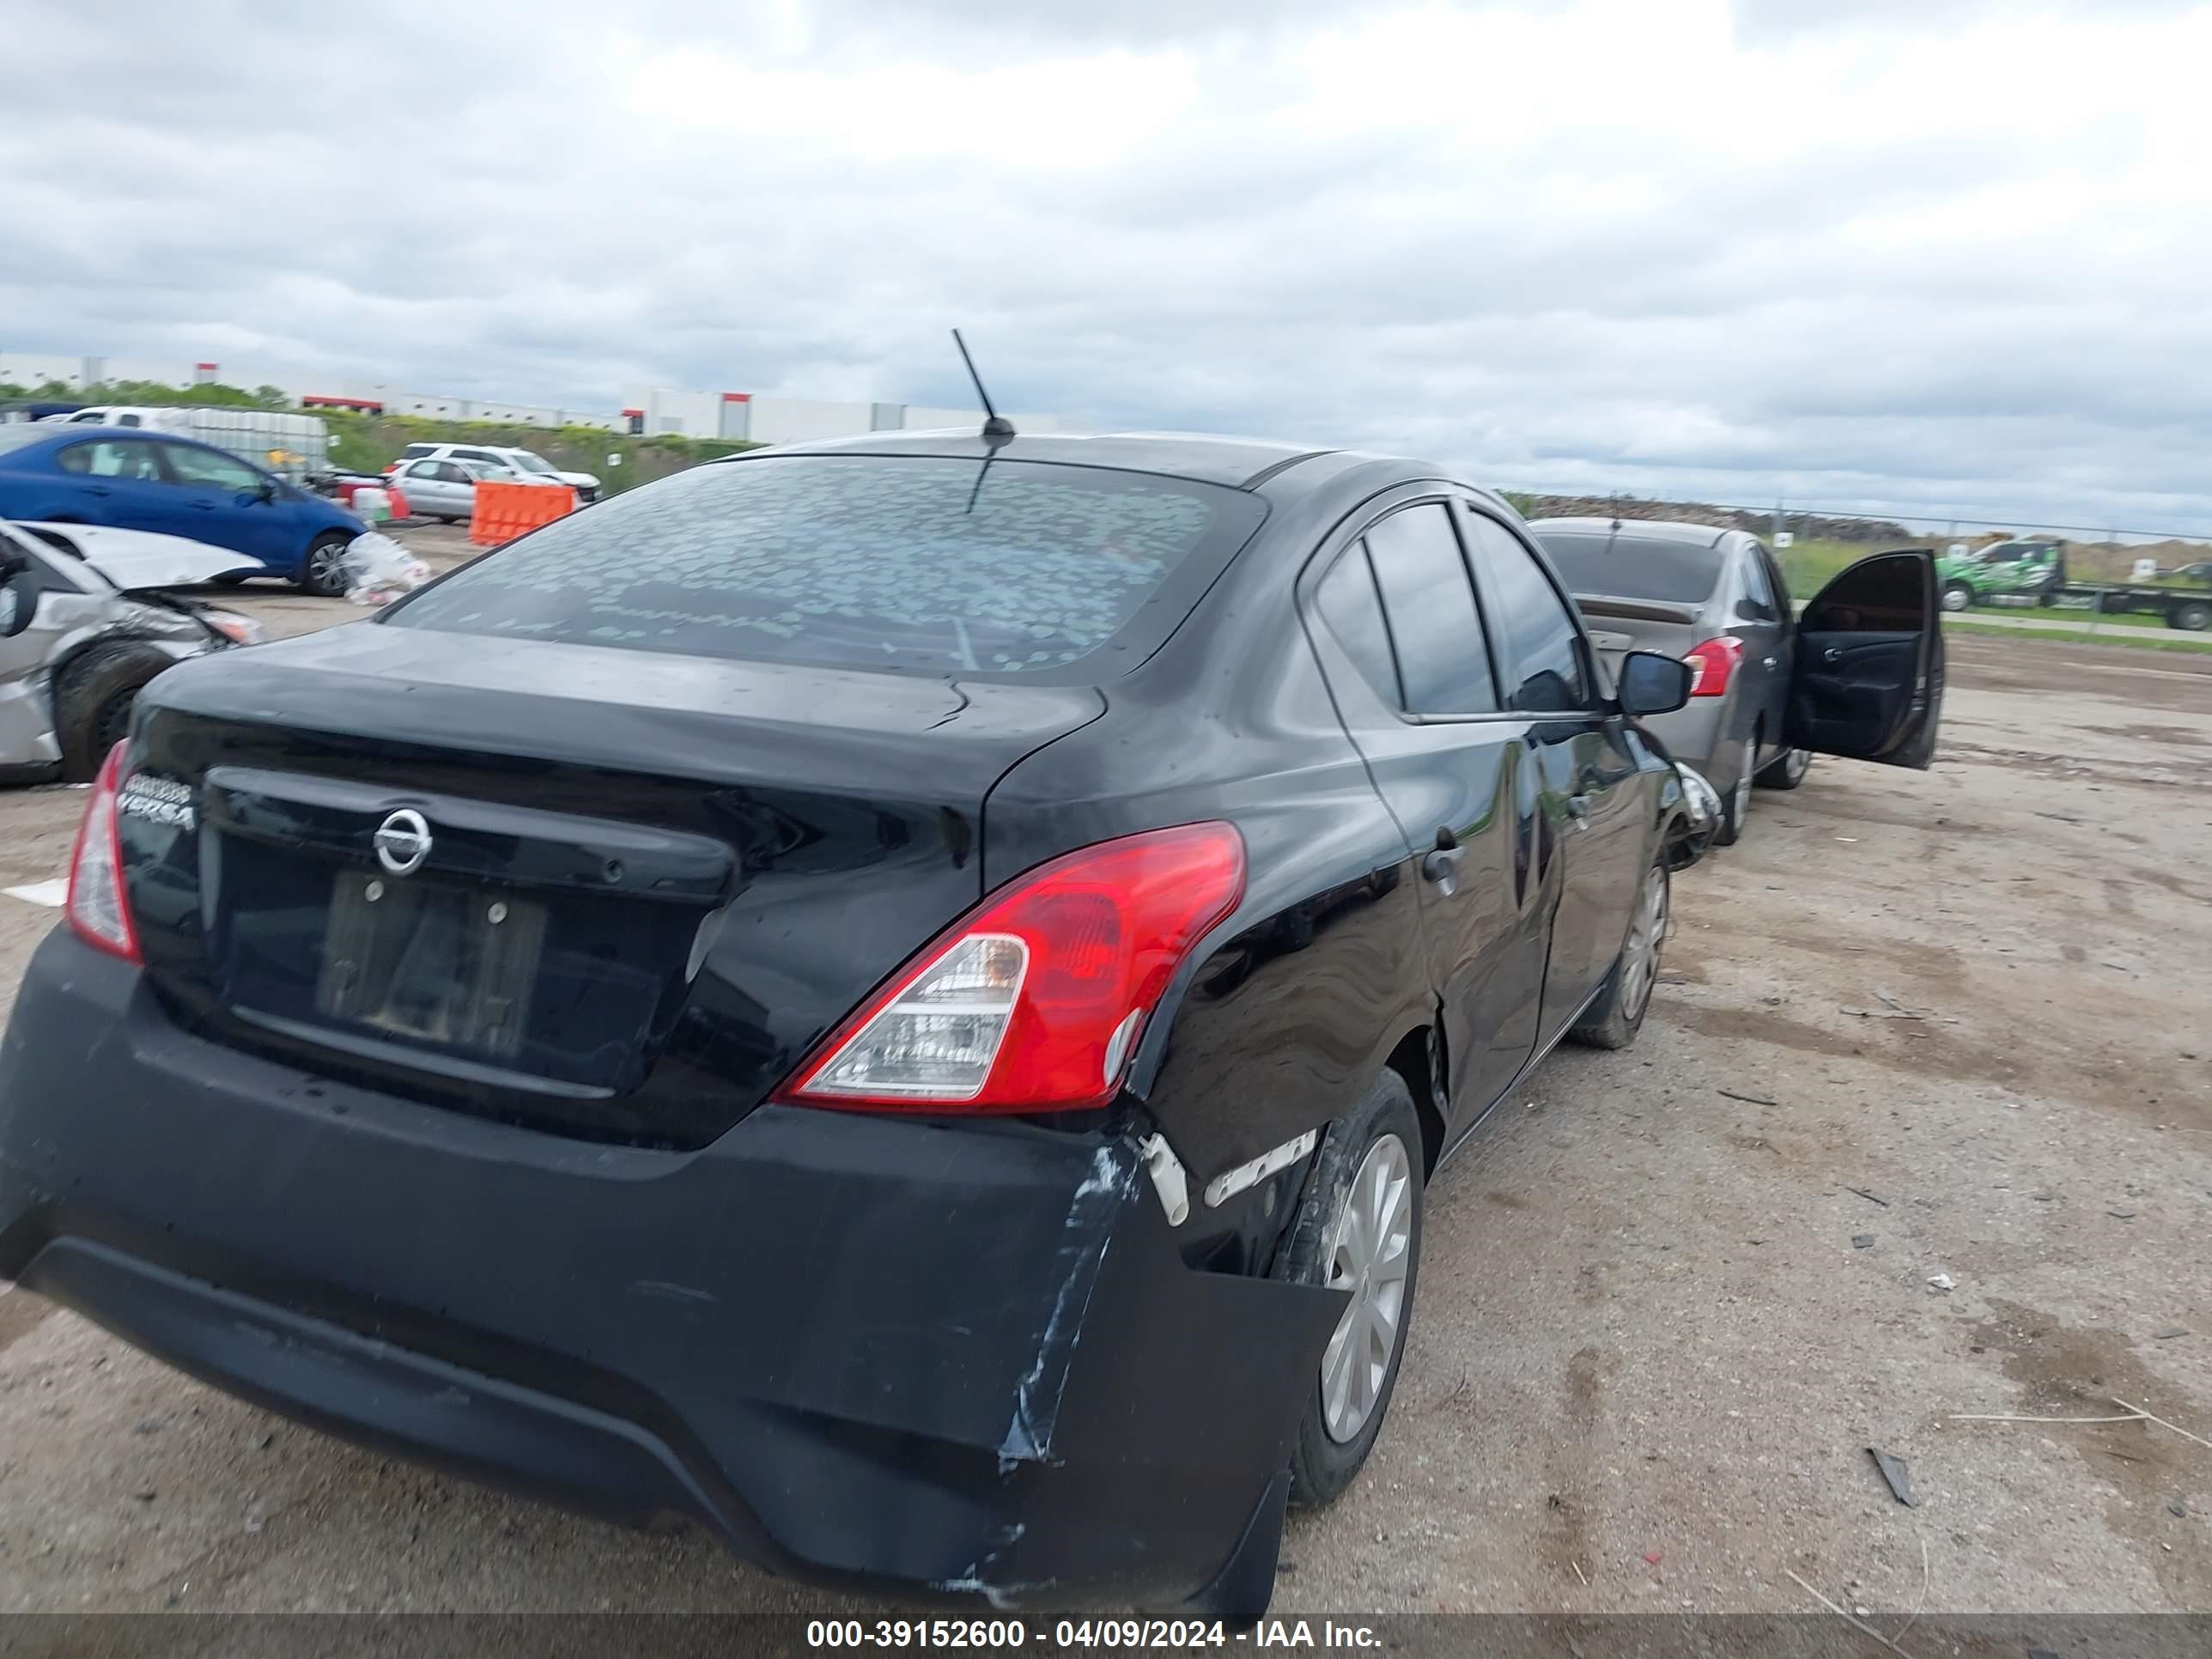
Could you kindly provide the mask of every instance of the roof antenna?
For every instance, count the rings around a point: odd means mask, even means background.
[[[954,327],[951,333],[985,410],[986,417],[981,431],[985,439],[1010,439],[1016,435],[1016,429],[1011,421],[997,413],[983,386],[959,330]]]

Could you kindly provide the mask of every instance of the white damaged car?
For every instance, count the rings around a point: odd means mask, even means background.
[[[258,623],[161,590],[208,581],[239,568],[238,554],[175,537],[101,526],[0,521],[0,781],[88,781],[108,750],[127,733],[137,692],[172,663],[259,640]]]

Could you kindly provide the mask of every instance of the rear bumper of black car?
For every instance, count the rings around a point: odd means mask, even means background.
[[[959,1124],[763,1107],[703,1150],[679,1153],[592,1145],[445,1112],[286,1068],[192,1036],[169,1021],[138,974],[60,932],[33,958],[0,1054],[0,1270],[215,1385],[333,1432],[623,1521],[690,1516],[750,1560],[799,1577],[1016,1607],[1205,1600],[1233,1563],[1271,1571],[1291,1437],[1341,1298],[1314,1287],[1191,1271],[1183,1262],[1131,1146],[1009,1123]]]

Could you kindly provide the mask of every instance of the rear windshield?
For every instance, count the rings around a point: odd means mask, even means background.
[[[386,615],[390,624],[712,657],[801,662],[927,673],[1097,678],[1123,672],[1164,641],[1265,515],[1258,498],[1231,489],[1146,474],[1054,464],[866,455],[779,457],[704,465],[558,520],[418,593]]]
[[[1577,596],[1616,598],[1690,605],[1703,604],[1717,587],[1724,559],[1721,547],[1636,538],[1628,531],[1616,536],[1539,532],[1539,538],[1566,586]]]

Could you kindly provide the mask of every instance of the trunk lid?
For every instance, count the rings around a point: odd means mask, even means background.
[[[1632,650],[1647,650],[1678,659],[1708,636],[1700,629],[1701,607],[1660,602],[1577,594],[1575,602],[1586,620],[1593,644],[1610,676],[1617,679],[1620,661]]]
[[[701,1146],[753,1107],[832,1024],[981,894],[980,812],[992,786],[1016,761],[1103,712],[1096,690],[719,660],[392,628],[370,623],[206,659],[150,686],[119,816],[129,890],[152,985],[177,1018],[212,1039],[441,1105],[597,1139]]]

